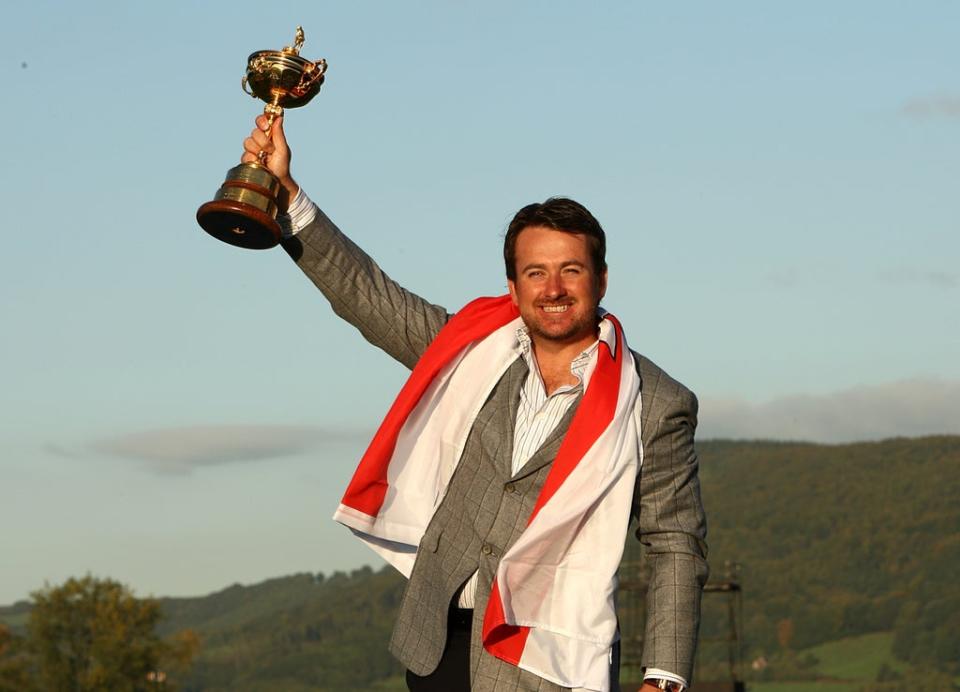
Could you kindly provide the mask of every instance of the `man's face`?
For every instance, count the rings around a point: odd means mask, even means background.
[[[541,226],[531,226],[521,230],[516,239],[516,280],[508,280],[510,294],[535,342],[539,339],[560,345],[576,344],[582,341],[587,345],[596,338],[597,308],[606,288],[606,271],[600,274],[595,270],[589,253],[587,236],[559,231]]]

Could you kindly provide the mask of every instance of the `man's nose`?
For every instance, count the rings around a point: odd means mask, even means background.
[[[565,294],[565,290],[562,278],[559,274],[551,274],[548,278],[545,287],[545,296],[552,299],[559,298]]]

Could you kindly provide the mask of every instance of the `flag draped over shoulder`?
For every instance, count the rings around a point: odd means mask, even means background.
[[[639,377],[618,321],[607,312],[601,321],[597,364],[522,534],[501,558],[483,621],[483,645],[489,653],[562,686],[604,691],[609,689],[609,654],[617,633],[613,598],[636,474],[642,459],[639,425]],[[367,449],[334,516],[404,574],[409,577],[419,543],[451,479],[475,419],[494,386],[516,358],[516,330],[522,322],[509,296],[475,299],[452,317],[421,357]]]

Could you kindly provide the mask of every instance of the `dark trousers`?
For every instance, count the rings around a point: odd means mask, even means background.
[[[452,606],[448,616],[447,639],[442,657],[436,670],[426,676],[418,676],[407,669],[406,682],[410,692],[470,692],[470,645],[473,611]]]

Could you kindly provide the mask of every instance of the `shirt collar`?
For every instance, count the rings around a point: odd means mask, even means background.
[[[613,349],[615,342],[615,331],[611,322],[602,318],[607,313],[602,309],[598,309],[598,314],[601,318],[599,324],[599,339],[591,344],[571,361],[571,372],[580,382],[585,392],[596,364],[596,357],[600,340]],[[522,322],[516,330],[517,343],[516,350],[524,359],[531,373],[536,373],[539,378],[539,369],[535,360],[529,330]]]

